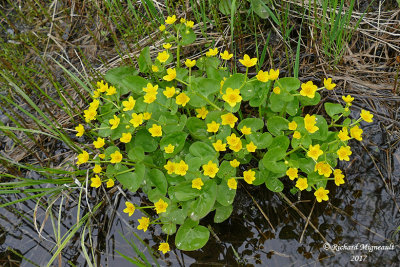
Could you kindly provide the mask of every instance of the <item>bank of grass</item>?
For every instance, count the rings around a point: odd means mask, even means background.
[[[258,1],[231,0],[225,15],[214,0],[164,1],[149,0],[141,1],[75,1],[71,2],[53,1],[44,4],[38,1],[28,0],[20,7],[18,1],[7,0],[0,9],[1,23],[0,48],[0,112],[8,118],[6,124],[0,121],[0,131],[7,137],[0,140],[8,152],[1,155],[0,191],[2,208],[24,201],[35,201],[46,210],[52,210],[58,215],[62,206],[56,207],[45,200],[61,198],[63,193],[85,192],[87,181],[75,179],[83,173],[76,168],[74,154],[80,150],[80,140],[75,137],[74,127],[83,120],[81,110],[87,105],[92,84],[116,63],[136,66],[136,58],[142,47],[156,43],[160,36],[158,28],[168,14],[176,14],[180,17],[196,20],[195,30],[201,33],[201,45],[225,47],[232,51],[236,58],[247,52],[261,58],[256,70],[269,66],[298,77],[300,70],[307,62],[300,54],[315,52],[333,68],[340,62],[366,10],[354,16],[354,0],[347,6],[343,0],[324,0],[320,6],[310,0],[306,6],[301,1],[263,1],[261,6],[267,15],[263,18],[250,5]],[[94,210],[78,217],[77,222],[66,236],[61,237],[59,230],[54,232],[57,242],[52,260],[61,260],[61,252],[76,231],[81,231],[83,237]],[[93,260],[93,252],[86,249],[81,239],[85,259],[89,262]],[[32,179],[26,176],[29,169],[39,173],[42,178]],[[204,53],[194,46],[185,53]],[[64,152],[56,152],[55,147],[62,147]]]

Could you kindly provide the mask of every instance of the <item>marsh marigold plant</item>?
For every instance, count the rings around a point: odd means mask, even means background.
[[[77,137],[88,137],[88,145],[77,154],[76,165],[91,170],[89,182],[92,188],[109,188],[119,185],[133,192],[141,189],[153,204],[144,207],[126,200],[124,212],[128,216],[147,208],[146,216],[139,219],[137,229],[146,231],[151,224],[160,224],[163,232],[168,235],[175,235],[175,247],[184,250],[196,250],[205,245],[210,235],[209,229],[199,224],[200,220],[215,210],[214,221],[218,223],[230,218],[236,193],[243,186],[261,186],[274,192],[281,192],[285,186],[290,187],[293,194],[302,191],[312,191],[317,202],[329,201],[330,193],[326,188],[328,182],[338,186],[345,184],[345,176],[337,166],[339,161],[350,161],[353,151],[348,142],[353,139],[361,141],[363,132],[359,125],[361,121],[372,122],[374,117],[369,111],[361,110],[358,120],[349,118],[353,97],[349,95],[340,99],[340,103],[324,103],[326,117],[316,114],[302,114],[303,107],[317,105],[321,99],[321,90],[335,90],[336,85],[329,77],[320,82],[300,80],[292,77],[280,77],[279,69],[262,69],[252,78],[248,73],[254,72],[259,60],[246,54],[238,58],[239,64],[246,68],[246,73],[236,73],[226,67],[233,56],[228,50],[211,47],[198,59],[182,58],[181,48],[194,42],[196,38],[192,28],[197,27],[192,20],[178,19],[175,15],[167,18],[159,33],[165,41],[155,52],[156,57],[151,57],[149,48],[144,48],[138,58],[137,67],[123,66],[108,71],[104,81],[95,82],[88,108],[82,112],[82,122],[75,127]],[[159,244],[159,250],[164,254],[171,250],[167,240]]]

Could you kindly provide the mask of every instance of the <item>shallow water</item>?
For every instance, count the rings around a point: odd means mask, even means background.
[[[399,243],[399,234],[394,233],[400,224],[399,208],[395,201],[399,202],[400,148],[391,152],[389,144],[394,142],[382,131],[378,123],[369,125],[362,125],[365,131],[363,143],[366,149],[357,142],[349,143],[353,151],[352,160],[340,166],[346,175],[346,183],[339,188],[332,182],[328,186],[330,198],[329,203],[314,203],[314,196],[310,193],[302,194],[300,199],[288,192],[284,192],[298,210],[293,209],[282,197],[269,191],[264,186],[254,187],[242,184],[235,200],[234,212],[228,220],[220,224],[214,224],[212,214],[202,220],[201,224],[211,228],[213,233],[207,245],[200,250],[191,252],[184,252],[174,249],[165,256],[157,254],[160,266],[234,266],[238,265],[255,266],[302,266],[317,265],[330,266],[334,265],[345,266],[355,265],[375,266],[379,264],[386,266],[398,266],[400,262],[400,248],[395,246],[394,250],[366,251],[361,248],[366,245],[386,245]],[[133,251],[121,236],[131,239],[148,255],[148,250],[135,239],[131,233],[135,231],[156,251],[160,242],[166,239],[159,226],[152,226],[146,233],[136,230],[137,221],[142,215],[137,211],[131,218],[123,213],[125,198],[116,192],[111,199],[112,204],[105,206],[97,216],[90,230],[94,241],[93,246],[96,252],[95,261],[103,266],[131,266],[128,262],[120,257],[115,251],[119,251],[126,255],[135,256]],[[46,265],[52,255],[51,250],[55,244],[51,220],[47,219],[42,234],[43,238],[39,238],[32,220],[36,202],[30,201],[15,205],[15,210],[1,208],[0,219],[0,266],[34,266],[25,259],[21,260],[6,249],[10,247],[40,266]],[[78,233],[62,252],[62,266],[84,266],[84,260]],[[76,222],[76,199],[63,198],[62,227],[62,235]],[[359,245],[357,250],[326,251],[321,235],[332,245]],[[45,210],[39,208],[37,212],[38,229],[45,218]],[[132,201],[138,202],[146,200],[139,194],[127,196]],[[298,211],[310,218],[309,222],[313,224],[321,234],[317,233],[300,215]],[[88,200],[92,207],[95,202],[93,191]],[[265,213],[274,229],[269,224],[259,209]],[[90,247],[89,239],[85,239],[86,245]],[[260,208],[252,201],[252,195]],[[61,205],[59,198],[55,206]],[[16,210],[24,212],[20,216]],[[168,242],[173,244],[173,236]],[[80,213],[88,212],[85,208]]]

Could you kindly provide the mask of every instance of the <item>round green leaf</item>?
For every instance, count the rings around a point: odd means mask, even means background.
[[[231,205],[226,206],[218,205],[215,212],[214,218],[214,222],[216,223],[220,223],[228,219],[231,214],[233,210],[233,206]]]
[[[217,195],[216,199],[218,203],[224,206],[227,206],[232,204],[236,194],[236,190],[230,189],[227,184],[227,182],[226,180],[222,180],[221,185],[220,183],[217,187]]]
[[[199,196],[194,202],[192,206],[190,214],[190,218],[193,220],[198,220],[204,217],[213,209],[217,194],[217,187],[216,183],[212,180],[207,180],[202,188],[201,193]]]
[[[239,129],[239,130],[245,126],[248,127],[250,127],[252,132],[253,133],[263,128],[264,126],[264,121],[258,118],[246,118],[241,121],[238,126],[237,129]]]
[[[189,152],[193,155],[197,157],[203,158],[211,156],[213,156],[217,153],[216,152],[213,147],[203,142],[197,141],[198,142],[194,142],[189,148]]]
[[[265,183],[267,188],[273,192],[282,192],[284,188],[284,186],[282,182],[279,179],[275,178],[268,179],[268,177]]]
[[[284,117],[275,116],[273,117],[271,117],[267,122],[267,126],[268,130],[271,134],[276,136],[281,135],[283,134],[283,130],[287,130],[289,121],[283,118]]]
[[[156,169],[151,169],[148,173],[149,180],[165,195],[167,191],[167,187],[168,187],[167,181],[164,175],[160,170]]]
[[[142,146],[145,152],[152,152],[156,150],[158,146],[158,143],[156,139],[152,137],[150,133],[147,130],[143,129],[137,132],[135,137],[134,140],[134,145],[137,146]]]
[[[178,249],[186,251],[191,251],[199,249],[203,247],[207,242],[209,238],[210,233],[208,229],[206,227],[198,225],[194,226],[186,225],[186,223],[185,222],[178,230],[175,239],[175,244]]]

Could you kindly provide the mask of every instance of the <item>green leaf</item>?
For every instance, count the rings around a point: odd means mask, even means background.
[[[193,220],[199,220],[207,215],[213,208],[216,199],[217,193],[217,187],[216,183],[212,180],[207,180],[202,188],[201,193],[197,199],[194,202],[191,208],[190,214],[190,218]]]
[[[160,170],[156,169],[152,169],[148,172],[148,176],[151,182],[165,195],[167,191],[167,187],[168,187],[167,181],[164,175]]]
[[[251,4],[251,9],[252,7],[253,12],[255,12],[260,18],[265,19],[269,17],[269,13],[268,12],[262,4],[261,0],[250,0]]]
[[[269,102],[269,107],[270,107],[272,111],[276,112],[280,112],[284,111],[286,105],[287,105],[286,103],[281,96],[282,95],[278,95],[274,93],[270,95]]]
[[[199,119],[199,118],[194,117],[190,117],[187,121],[186,126],[188,130],[193,138],[202,140],[208,138],[208,134],[206,126],[204,121]]]
[[[174,152],[170,154],[165,154],[169,157],[167,158],[172,157],[174,156],[181,151],[184,147],[185,141],[188,135],[188,134],[184,132],[179,131],[177,132],[173,132],[168,134],[160,140],[160,147],[164,152],[164,147],[168,146],[170,144],[174,146]]]
[[[183,28],[182,29],[180,32],[182,38],[179,43],[182,45],[188,45],[193,43],[196,39],[196,35],[193,31],[192,29],[186,28],[187,29]]]
[[[130,143],[126,145],[126,149],[128,154],[128,158],[136,162],[136,163],[140,162],[144,159],[145,155],[144,154],[144,150],[142,146],[134,146],[132,142],[130,142]]]
[[[327,102],[324,104],[325,110],[330,117],[336,120],[337,120],[339,116],[336,116],[334,115],[341,114],[344,112],[344,109],[342,105],[340,104],[336,104]]]
[[[276,81],[275,86],[277,86],[289,92],[298,90],[300,87],[300,80],[296,78],[292,77],[283,77],[285,78],[281,78]]]
[[[100,137],[108,137],[110,136],[112,131],[109,125],[108,124],[103,122],[102,124],[101,122],[100,128],[101,128],[98,132]]]
[[[233,210],[233,206],[231,205],[226,206],[218,205],[216,208],[214,218],[214,222],[216,223],[220,223],[224,221],[229,218]]]
[[[138,72],[134,67],[128,66],[122,66],[120,67],[114,68],[108,71],[107,72],[105,76],[105,80],[113,85],[119,90],[120,94],[126,94],[128,89],[124,87],[122,83],[121,83],[123,79],[130,76],[134,76],[138,74]]]
[[[175,239],[175,244],[178,249],[185,251],[193,251],[202,248],[207,242],[209,238],[210,234],[209,230],[205,227],[200,225],[192,226],[185,222],[178,230]]]
[[[220,82],[217,80],[212,79],[208,78],[199,77],[192,81],[192,90],[206,97],[212,94],[219,92],[220,88]]]
[[[139,176],[134,172],[127,172],[122,174],[116,175],[116,178],[124,187],[125,188],[134,193],[138,190],[142,183],[143,183],[144,179]],[[121,169],[121,171],[127,171],[125,170],[129,169],[124,166],[122,166]]]
[[[300,168],[301,170],[306,173],[309,174],[314,171],[315,163],[312,158],[301,158],[300,160],[299,158]]]
[[[178,200],[179,201],[187,201],[195,198],[199,196],[201,192],[201,190],[196,189],[192,187],[192,181],[185,181],[175,186],[170,186],[168,190],[168,195],[172,196]]]
[[[323,141],[327,139],[328,135],[328,126],[326,120],[320,115],[316,115],[316,125],[319,129],[319,130],[312,134],[310,134],[311,138],[314,139]]]
[[[231,10],[232,2],[231,0],[220,0],[219,3],[219,9],[221,13],[225,15],[229,15],[231,14]]]
[[[268,170],[274,173],[282,173],[286,172],[287,168],[286,164],[282,161],[277,161],[279,162],[273,161],[268,161],[268,159],[264,157],[263,160],[263,164],[266,168]]]
[[[253,133],[250,135],[246,136],[246,139],[248,139],[248,141],[252,141],[257,147],[257,149],[264,149],[268,147],[272,143],[273,139],[273,138],[270,133],[263,133],[255,132],[257,133]]]
[[[268,130],[271,134],[276,136],[281,135],[283,134],[283,130],[287,130],[289,121],[285,119],[282,117],[276,116],[272,116],[267,122],[267,126]]]
[[[197,141],[198,142],[194,142],[189,148],[189,152],[193,155],[202,158],[213,156],[217,153],[216,152],[213,147],[203,142]]]
[[[158,143],[156,139],[152,137],[150,133],[147,130],[143,129],[137,132],[135,137],[134,140],[134,145],[137,146],[142,146],[145,153],[146,152],[151,152],[155,151],[158,147]]]
[[[247,119],[243,119],[239,124],[237,128],[239,130],[245,126],[251,128],[251,132],[253,133],[263,128],[264,127],[264,123],[262,119],[256,118],[245,118]]]
[[[222,88],[222,92],[225,93],[227,88],[237,89],[240,88],[245,80],[245,76],[243,74],[237,73],[238,74],[234,74],[225,81],[223,86]],[[241,93],[242,95],[242,90]]]
[[[305,96],[298,96],[299,99],[302,106],[312,106],[316,105],[320,102],[321,98],[320,94],[317,92],[316,91],[314,98],[310,98]]]
[[[297,97],[295,97],[292,101],[287,103],[286,108],[286,112],[291,116],[296,116],[299,110],[299,101]]]
[[[289,146],[290,142],[289,138],[287,136],[283,135],[279,136],[278,136],[274,138],[271,144],[268,148],[271,149],[275,147],[279,147],[285,150],[287,150]]]
[[[163,224],[162,229],[162,231],[168,235],[171,235],[175,233],[176,231],[176,224],[172,223],[165,223],[167,224]]]
[[[267,188],[273,192],[282,192],[284,188],[284,186],[282,182],[277,178],[267,178],[265,183]]]
[[[217,186],[217,196],[216,198],[217,202],[223,206],[233,205],[232,204],[233,202],[236,194],[236,190],[230,189],[227,184],[227,180],[222,180],[220,184]]]
[[[226,178],[235,177],[236,175],[236,168],[233,168],[228,161],[223,161],[219,167],[219,172],[218,170],[217,176],[221,178]]]
[[[139,68],[142,73],[148,72],[152,64],[149,47],[145,47],[141,52],[139,56],[138,61]]]
[[[280,147],[275,147],[273,148],[268,150],[264,157],[265,158],[269,161],[277,161],[285,158],[286,154],[286,150]]]
[[[120,81],[121,87],[123,91],[121,94],[132,92],[137,95],[144,95],[145,91],[144,93],[143,88],[145,88],[149,82],[149,81],[139,76],[138,76],[130,75],[132,76],[127,76],[125,77]]]
[[[255,170],[256,174],[255,172],[255,178],[256,178],[253,182],[252,184],[255,186],[257,186],[263,183],[265,183],[267,176],[264,174],[268,172],[269,171],[265,170],[261,171]],[[259,165],[261,163],[262,165],[262,161],[259,161]]]

